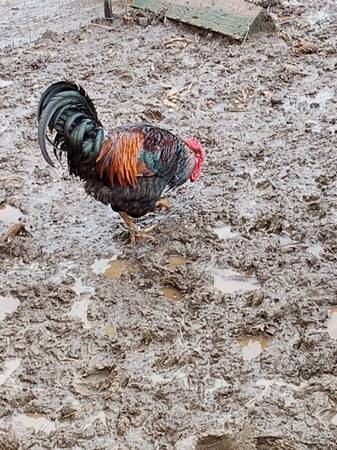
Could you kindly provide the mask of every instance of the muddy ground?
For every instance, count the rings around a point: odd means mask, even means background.
[[[337,6],[334,0],[293,1],[274,8],[277,32],[253,37],[240,46],[222,37],[127,10],[117,10],[110,29],[92,25],[70,34],[47,34],[32,44],[1,51],[1,169],[0,252],[2,275],[0,306],[0,352],[2,362],[0,376],[0,449],[219,449],[224,450],[337,449],[337,305],[336,254],[337,248],[336,117]],[[168,214],[151,214],[139,222],[143,226],[158,223],[152,243],[131,245],[117,215],[86,196],[80,182],[67,175],[66,166],[53,171],[41,158],[36,139],[36,108],[40,93],[51,82],[67,76],[82,83],[93,98],[103,122],[108,127],[130,122],[149,121],[185,136],[197,135],[207,150],[207,162],[201,182],[184,186],[171,196],[175,208]],[[30,234],[6,237],[7,230],[20,216]],[[165,42],[182,34],[187,41]]]

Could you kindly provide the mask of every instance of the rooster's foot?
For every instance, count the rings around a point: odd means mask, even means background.
[[[166,198],[161,198],[156,204],[156,208],[163,209],[170,211],[172,209],[172,205],[170,201]]]
[[[156,225],[152,225],[142,230],[140,229],[134,230],[130,230],[130,237],[131,243],[133,243],[143,241],[151,242],[155,241],[155,238],[149,235],[149,234],[152,230],[156,228]]]
[[[156,226],[157,225],[153,225],[146,228],[142,230],[136,225],[128,214],[124,212],[120,212],[119,214],[124,221],[128,228],[130,233],[130,239],[131,243],[135,243],[137,241],[154,241],[155,239],[147,234],[152,231]]]

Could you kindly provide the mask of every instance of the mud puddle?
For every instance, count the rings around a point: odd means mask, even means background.
[[[319,449],[334,448],[334,404],[323,426],[307,406],[318,402],[323,409],[334,388],[336,341],[335,312],[318,305],[336,305],[335,246],[337,214],[334,209],[337,189],[332,161],[336,160],[335,130],[336,126],[336,6],[333,0],[286,1],[273,9],[280,32],[250,36],[243,45],[232,45],[219,36],[169,21],[164,22],[130,10],[114,11],[111,29],[96,25],[1,52],[3,79],[21,81],[4,85],[0,110],[1,157],[0,198],[16,209],[12,222],[26,216],[33,221],[32,239],[18,239],[0,255],[0,265],[8,272],[2,279],[4,296],[10,293],[22,301],[17,310],[1,321],[1,355],[4,361],[17,360],[2,369],[1,407],[8,414],[0,427],[12,427],[11,417],[35,411],[52,420],[47,411],[57,412],[69,401],[78,400],[79,417],[104,411],[107,421],[97,420],[89,427],[86,419],[58,424],[49,435],[15,423],[20,445],[4,442],[6,449],[33,445],[37,448],[174,448],[181,437],[222,436],[225,431],[236,437],[247,423],[253,428],[251,449],[307,448],[309,442]],[[84,193],[82,182],[68,175],[66,163],[54,170],[46,165],[37,147],[36,108],[42,90],[60,78],[70,78],[84,85],[108,130],[125,123],[139,123],[144,118],[185,138],[195,134],[208,154],[201,179],[169,193],[175,210],[157,225],[156,241],[145,246],[150,258],[144,257],[144,246],[122,242],[120,218]],[[255,308],[246,299],[248,291],[260,289],[267,300]],[[316,52],[295,54],[293,46],[303,40],[315,43]],[[185,48],[166,47],[165,40],[184,34],[188,42]],[[306,19],[319,8],[325,10],[327,22],[311,25]],[[128,380],[118,393],[111,386],[120,370]],[[164,101],[168,89],[173,91],[177,108],[171,110]],[[266,343],[261,336],[271,328],[275,341]],[[148,227],[153,217],[139,218],[139,227]],[[226,445],[241,450],[246,446],[241,441]],[[268,323],[266,330],[250,328],[260,322]],[[299,376],[311,387],[303,393]],[[243,267],[254,267],[255,274],[245,274]],[[74,388],[74,373],[82,387]],[[104,369],[116,366],[111,375]],[[12,182],[17,176],[27,181]],[[141,271],[130,266],[139,263]]]
[[[232,447],[230,441],[224,437],[222,436],[205,436],[198,439],[195,447],[193,446],[195,450],[227,450],[227,449]]]
[[[182,294],[177,288],[173,287],[162,287],[161,290],[161,292],[164,297],[172,302],[177,302],[181,300],[182,298]]]
[[[84,294],[92,294],[95,292],[95,288],[88,286],[86,286],[83,282],[81,278],[75,278],[75,282],[72,288],[76,295],[80,297],[81,296]]]
[[[15,311],[19,307],[20,303],[20,301],[14,297],[10,296],[4,297],[0,296],[0,321],[5,319],[7,315],[8,315]]]
[[[5,205],[0,205],[0,221],[7,225],[10,225],[15,223],[20,219],[22,219],[24,215],[23,214],[19,209],[7,204]]]
[[[211,273],[214,279],[214,287],[224,293],[230,294],[243,292],[252,290],[256,290],[261,287],[255,276],[246,276],[229,268],[220,270],[221,269],[213,268],[210,273]]]
[[[114,254],[108,258],[102,258],[96,259],[92,265],[91,266],[92,271],[96,274],[98,275],[100,274],[104,274],[107,269],[109,269],[110,265],[119,258],[122,254],[122,250],[117,247],[118,246],[113,246],[112,253]]]
[[[41,431],[48,434],[56,429],[56,423],[46,418],[45,416],[37,414],[17,414],[12,419],[14,424],[20,424],[27,428],[32,428],[36,433]]]
[[[74,385],[77,392],[85,395],[89,395],[98,389],[104,383],[111,377],[111,370],[107,368],[99,369],[90,374],[83,376],[76,376],[74,381]]]
[[[262,352],[267,350],[271,342],[270,338],[259,336],[243,336],[238,338],[237,339],[238,343],[240,344],[243,358],[245,361],[249,361],[260,356]]]
[[[324,249],[321,243],[319,242],[315,243],[313,243],[309,244],[307,248],[307,252],[318,258],[320,258],[321,254],[322,253]]]
[[[104,274],[107,269],[108,269],[110,265],[117,257],[115,258],[104,258],[95,260],[95,261],[91,266],[92,271],[96,274]]]
[[[70,317],[78,319],[82,321],[84,329],[90,329],[95,324],[88,320],[87,314],[88,312],[88,308],[90,304],[90,299],[88,298],[83,298],[85,299],[76,300],[72,306],[71,311],[70,309],[69,315]]]
[[[225,240],[229,239],[233,239],[239,236],[239,233],[233,232],[230,226],[228,225],[225,225],[221,226],[213,228],[213,232],[219,237],[219,239]]]
[[[127,276],[133,274],[139,273],[141,269],[140,270],[140,265],[137,263],[130,263],[129,261],[125,260],[116,260],[111,263],[104,273],[105,276],[113,280],[120,280],[123,276]]]
[[[174,271],[179,267],[184,266],[190,263],[191,261],[184,257],[177,255],[170,255],[168,259],[169,264],[169,268]]]
[[[75,277],[75,283],[71,287],[75,293],[77,298],[75,298],[74,302],[68,315],[73,318],[79,319],[82,323],[84,329],[89,329],[93,327],[95,323],[89,321],[87,316],[88,312],[88,308],[91,303],[91,296],[95,293],[95,288],[90,286],[85,285],[81,278],[77,278],[76,275],[70,274],[71,276]]]
[[[104,274],[108,278],[115,280],[120,280],[124,276],[126,276],[139,273],[141,269],[139,263],[131,263],[130,261],[122,259],[101,259],[95,261],[95,263],[91,266],[93,271],[97,274]]]
[[[329,336],[333,339],[337,339],[337,307],[334,307],[329,310],[329,316],[330,316],[327,322],[327,328]]]
[[[0,386],[7,382],[14,373],[20,366],[20,360],[18,359],[9,359],[4,361],[3,361],[0,366],[1,371],[0,374]]]

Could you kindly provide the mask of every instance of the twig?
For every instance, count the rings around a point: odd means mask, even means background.
[[[113,28],[109,26],[103,25],[96,23],[93,23],[89,24],[89,25],[105,29],[112,30],[113,30]]]
[[[250,29],[249,27],[248,27],[244,37],[243,41],[241,45],[244,45],[247,39]]]

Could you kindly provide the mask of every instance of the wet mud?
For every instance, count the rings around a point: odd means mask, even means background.
[[[0,237],[14,224],[21,221],[30,234],[13,233],[10,240],[0,238],[1,287],[0,299],[0,449],[53,449],[296,450],[337,448],[337,296],[336,255],[337,249],[336,118],[337,8],[334,0],[285,1],[271,10],[278,30],[271,34],[255,35],[240,46],[214,34],[120,8],[109,25],[101,22],[67,34],[48,33],[33,43],[14,49],[1,49],[0,162]],[[156,224],[153,243],[130,244],[121,220],[110,209],[87,197],[80,182],[68,176],[65,163],[55,170],[45,165],[37,146],[36,112],[39,96],[48,83],[63,77],[82,83],[96,104],[100,118],[106,127],[141,121],[159,125],[187,137],[197,135],[207,150],[207,162],[200,182],[186,185],[169,195],[174,207],[169,213],[150,214],[138,222],[143,227]]]

